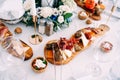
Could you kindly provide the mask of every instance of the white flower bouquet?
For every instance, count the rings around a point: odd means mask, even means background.
[[[47,21],[52,21],[54,24],[53,30],[56,31],[61,28],[65,26],[69,26],[69,22],[70,23],[72,19],[71,18],[73,14],[72,14],[74,7],[75,9],[77,5],[74,3],[75,4],[71,4],[75,1],[71,0],[62,0],[64,1],[60,0],[59,5],[60,6],[56,8],[48,7],[41,7],[38,5],[36,9],[37,9],[37,13],[38,21],[37,19],[38,23],[37,21],[38,25],[39,25],[39,19],[45,19]],[[28,25],[33,25],[31,13],[30,11],[31,7],[30,6],[31,4],[29,0],[26,0],[26,2],[24,2],[24,7],[26,11],[23,19],[23,22]],[[69,5],[68,3],[69,1]],[[37,2],[36,4],[38,4]]]
[[[57,8],[45,7],[41,7],[43,8],[38,7],[37,10],[38,14],[37,12],[39,18],[44,18],[53,22],[54,24],[54,29],[53,27],[54,31],[55,31],[63,27],[63,25],[65,25],[69,26],[69,24],[71,21],[72,13],[70,9],[67,5],[62,5]]]

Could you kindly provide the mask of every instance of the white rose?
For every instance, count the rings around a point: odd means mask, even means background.
[[[64,17],[63,16],[59,16],[58,19],[58,20],[59,23],[63,23],[64,21]]]
[[[67,0],[62,0],[62,2],[65,2]]]
[[[71,11],[68,5],[63,5],[59,6],[59,9],[63,11],[70,12],[71,12]]]
[[[40,16],[44,17],[45,18],[50,17],[53,13],[53,9],[49,7],[45,7],[41,8],[41,11]]]
[[[58,13],[60,14],[58,15],[60,15],[64,14],[63,13],[62,9],[61,11],[60,9]]]
[[[56,8],[54,8],[53,11],[53,15],[57,16],[59,14],[59,10]]]
[[[73,11],[77,8],[77,4],[73,1],[75,0],[66,0],[63,4],[68,6],[71,12]]]
[[[26,11],[31,9],[31,1],[30,0],[26,0],[23,5],[23,6],[25,10]]]

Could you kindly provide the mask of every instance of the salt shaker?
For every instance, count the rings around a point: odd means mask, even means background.
[[[45,19],[41,19],[40,22],[39,26],[38,30],[39,28],[39,33],[44,34],[45,32],[45,26],[46,20]]]

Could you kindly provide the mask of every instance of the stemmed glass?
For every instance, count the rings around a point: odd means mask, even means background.
[[[26,77],[26,73],[23,67],[21,66],[24,60],[24,50],[22,46],[19,41],[19,40],[16,39],[11,36],[8,37],[2,40],[4,41],[1,42],[0,49],[0,80],[27,80],[25,79]],[[17,49],[20,48],[19,50],[20,50],[20,53],[14,49],[17,48]],[[13,46],[16,45],[18,46]]]
[[[22,44],[19,39],[14,38],[16,37],[8,36],[10,37],[5,37],[7,38],[3,39],[1,45],[4,50],[7,50],[5,51],[12,55],[23,60],[24,60],[25,54],[24,53],[24,49]]]
[[[99,63],[100,62],[101,63],[105,63],[114,61],[120,57],[120,53],[119,55],[120,51],[119,49],[120,45],[120,41],[119,43],[120,39],[120,37],[119,37],[117,32],[111,33],[113,32],[109,32],[107,33],[101,37],[97,38],[94,42],[92,46],[91,44],[91,50],[93,53],[93,58]],[[95,63],[91,63],[93,64],[89,64],[87,68],[87,69],[89,72],[90,73],[91,73],[93,77],[98,77],[102,72],[101,67]],[[107,41],[110,42],[113,46],[111,50],[109,51],[111,52],[105,52],[101,50],[101,43],[105,42],[103,41]],[[104,80],[115,80],[113,79],[101,79]]]
[[[101,62],[105,63],[106,62],[114,61],[114,60],[119,58],[119,56],[120,50],[118,49],[120,46],[120,42],[119,41],[120,39],[117,32],[114,32],[114,33],[110,31],[108,33],[107,31],[105,35],[104,33],[104,35],[100,37],[95,39],[94,43],[91,45],[90,50],[92,50],[88,52],[92,52],[93,59],[97,60],[96,61],[96,62],[88,64],[87,67],[87,71],[93,75],[95,77],[99,76],[102,72],[101,68],[100,67],[97,63]],[[113,45],[112,50],[109,51],[111,52],[105,52],[101,50],[101,46],[100,46],[104,41],[108,41],[109,42]]]
[[[17,65],[13,65],[15,66],[9,67],[5,70],[4,71],[0,71],[0,80],[27,80],[26,73],[24,69],[19,65],[20,66]]]
[[[96,63],[89,63],[91,64],[87,65],[87,71],[86,72],[93,77],[97,77],[101,75],[101,70],[100,66]]]
[[[95,44],[94,47],[94,54],[93,54],[95,59],[98,61],[103,62],[107,62],[114,61],[115,58],[116,60],[119,56],[120,49],[119,51],[120,43],[119,41],[120,39],[118,38],[118,34],[116,32],[112,33],[108,32],[110,33],[108,33],[102,37],[98,40],[95,41],[96,46]],[[108,42],[112,44],[112,46],[111,50],[108,51],[110,52],[106,52],[101,49],[101,45],[105,42]],[[109,47],[109,45],[107,44],[103,46]]]
[[[120,0],[107,0],[105,1],[104,2],[105,6],[106,4],[106,10],[105,8],[104,13],[108,15],[108,17],[106,23],[107,24],[110,19],[115,20],[113,21],[118,20],[120,19],[120,14],[119,16],[120,12],[120,8],[119,3],[120,5]]]
[[[102,78],[102,80],[120,80],[120,57],[119,59],[115,61],[111,67],[107,76]]]
[[[92,62],[86,65],[86,72],[92,76],[95,77],[97,77],[101,75],[101,69],[98,63],[99,62]],[[96,43],[92,43],[89,50],[88,51],[89,54],[90,52],[93,53],[94,52],[94,48],[96,47],[94,47]],[[99,27],[99,23],[94,22],[94,23],[90,25],[94,28],[95,28]],[[98,38],[97,37],[97,39],[98,39]],[[95,41],[96,41],[96,40],[95,39]]]

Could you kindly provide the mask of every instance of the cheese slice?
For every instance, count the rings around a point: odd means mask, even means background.
[[[88,45],[89,41],[86,37],[84,33],[82,31],[81,34],[82,36],[81,37],[83,44],[84,48],[85,47]]]
[[[65,53],[67,57],[71,57],[72,56],[72,52],[69,50],[65,49],[64,52]]]
[[[44,61],[40,60],[37,59],[35,64],[38,68],[42,67],[43,69],[46,65],[42,62]]]
[[[65,61],[67,58],[64,51],[62,50],[60,50],[62,55],[62,57]]]

